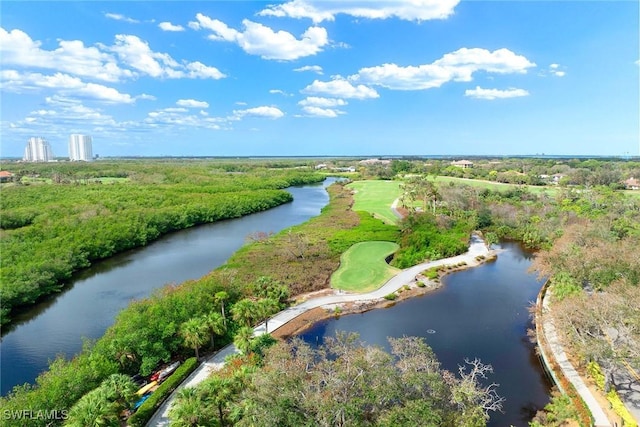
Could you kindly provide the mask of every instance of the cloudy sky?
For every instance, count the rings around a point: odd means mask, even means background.
[[[155,1],[133,2],[54,1],[50,2],[3,1],[0,21],[1,157],[21,157],[29,136],[44,136],[57,156],[67,156],[67,139],[72,132],[92,135],[95,153],[101,156],[368,155],[516,154],[639,155],[639,3],[635,1],[569,1],[347,0],[335,1],[295,0],[284,2],[242,1]]]

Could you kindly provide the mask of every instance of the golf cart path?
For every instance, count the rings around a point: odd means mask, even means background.
[[[474,234],[471,238],[469,249],[465,254],[420,264],[401,271],[377,290],[367,293],[358,294],[335,290],[333,295],[323,296],[309,299],[297,305],[288,308],[280,312],[268,320],[269,332],[273,331],[306,312],[315,308],[333,306],[346,303],[382,300],[384,296],[394,292],[413,281],[418,274],[429,268],[444,265],[458,264],[465,261],[468,266],[475,266],[481,263],[475,257],[489,255],[491,251],[480,237]],[[238,352],[234,344],[230,344],[205,360],[169,397],[159,408],[146,426],[163,427],[170,425],[168,415],[176,395],[181,388],[195,386],[209,377],[211,373],[219,369],[224,365],[226,357]],[[256,336],[266,333],[265,323],[261,323],[253,329]]]

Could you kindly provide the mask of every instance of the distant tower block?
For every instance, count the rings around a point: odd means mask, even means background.
[[[28,141],[25,150],[23,160],[29,162],[49,162],[54,160],[54,156],[50,145],[44,138],[40,137],[31,137]]]
[[[72,134],[69,138],[69,157],[71,161],[86,161],[88,162],[93,160],[92,143],[92,137],[87,135],[76,134]]]

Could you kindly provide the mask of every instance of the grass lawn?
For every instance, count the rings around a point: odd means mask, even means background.
[[[346,187],[355,191],[354,200],[353,211],[366,211],[372,213],[376,217],[389,224],[397,224],[398,219],[391,208],[393,201],[401,195],[400,181],[367,180],[369,181],[355,181]]]
[[[483,188],[500,191],[507,190],[514,187],[518,187],[521,185],[494,182],[490,181],[460,178],[444,176],[438,176],[435,181],[442,185],[449,182]],[[558,190],[556,187],[544,186],[538,186],[524,185],[528,190],[535,194],[546,193],[551,196],[554,196]]]
[[[355,292],[369,292],[379,288],[388,280],[396,274],[399,270],[390,266],[386,263],[385,259],[399,248],[397,244],[390,242],[371,241],[373,242],[363,242],[355,244],[342,255],[340,267],[331,277],[331,285],[333,288]]]

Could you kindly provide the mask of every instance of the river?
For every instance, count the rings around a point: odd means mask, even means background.
[[[499,384],[498,393],[506,398],[504,413],[492,413],[488,426],[527,426],[532,417],[549,401],[551,385],[535,353],[534,345],[527,339],[527,329],[532,326],[528,311],[529,303],[534,301],[541,286],[535,275],[527,272],[531,262],[531,255],[515,243],[503,243],[496,261],[445,276],[442,287],[426,295],[400,302],[391,307],[319,322],[300,336],[311,344],[321,343],[324,336],[334,336],[336,331],[357,332],[365,343],[388,348],[387,337],[417,336],[424,337],[435,353],[445,369],[456,373],[465,358],[478,358],[494,367],[494,372],[488,380]]]
[[[330,199],[325,189],[336,179],[330,178],[321,184],[287,188],[294,197],[294,202],[240,218],[199,226],[167,235],[145,247],[129,251],[97,263],[77,274],[63,292],[50,297],[26,311],[16,315],[11,325],[3,329],[0,344],[0,383],[3,396],[17,384],[33,383],[39,373],[47,369],[49,362],[59,354],[69,358],[81,351],[83,337],[91,339],[99,338],[114,321],[116,314],[134,300],[143,298],[164,285],[199,278],[221,265],[244,244],[248,235],[257,232],[277,232],[288,227],[302,223],[319,214]]]

